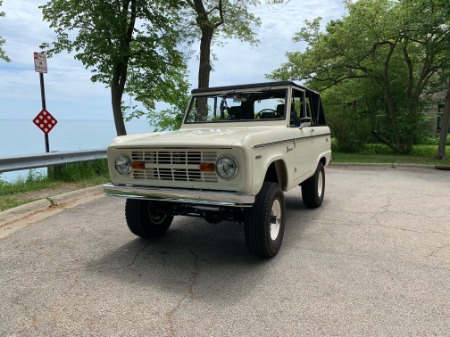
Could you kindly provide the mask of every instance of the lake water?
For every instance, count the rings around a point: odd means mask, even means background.
[[[49,134],[49,146],[51,152],[74,151],[82,150],[105,149],[116,135],[115,127],[113,121],[105,120],[59,120],[55,127]],[[45,153],[45,137],[43,132],[30,120],[6,120],[0,119],[0,157],[6,157],[19,155],[40,154]],[[151,132],[152,128],[147,121],[139,120],[133,120],[126,124],[128,134]],[[11,182],[28,175],[29,170],[4,173],[0,174],[0,180]],[[36,170],[36,171],[45,173],[45,169]]]

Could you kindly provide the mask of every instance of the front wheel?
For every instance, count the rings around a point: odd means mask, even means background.
[[[283,239],[285,226],[285,201],[283,191],[277,183],[269,182],[265,182],[261,190],[256,197],[253,207],[246,211],[244,224],[246,244],[250,251],[256,255],[264,257],[272,257],[278,253]]]
[[[304,205],[309,208],[316,208],[320,207],[323,201],[325,189],[325,172],[323,164],[319,162],[318,166],[313,176],[308,179],[302,183],[302,196]]]
[[[127,199],[125,206],[125,215],[127,224],[131,232],[136,235],[148,239],[157,238],[165,234],[173,220],[173,215],[157,208],[150,200]]]

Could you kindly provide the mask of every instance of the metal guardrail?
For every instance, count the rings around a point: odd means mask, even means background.
[[[100,149],[96,150],[77,151],[69,152],[59,152],[34,155],[30,155],[7,157],[0,157],[0,173],[21,170],[45,167],[59,165],[103,159],[107,158],[107,151],[104,149]]]

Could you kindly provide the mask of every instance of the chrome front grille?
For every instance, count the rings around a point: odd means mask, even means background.
[[[218,178],[216,172],[200,172],[200,163],[215,163],[217,156],[217,152],[211,151],[187,150],[173,149],[150,150],[145,149],[141,150],[132,150],[131,157],[132,161],[145,162],[145,169],[133,169],[133,178],[141,180],[175,181],[186,182],[195,182],[218,183]]]

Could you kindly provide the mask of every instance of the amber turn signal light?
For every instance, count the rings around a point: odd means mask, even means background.
[[[215,169],[215,165],[212,163],[201,163],[200,166],[200,171],[203,172],[214,172]]]
[[[145,168],[145,163],[143,162],[138,161],[134,161],[133,163],[132,161],[132,169],[137,170],[144,170]]]

